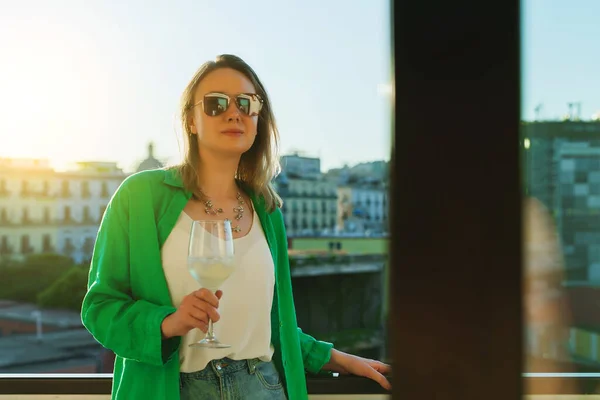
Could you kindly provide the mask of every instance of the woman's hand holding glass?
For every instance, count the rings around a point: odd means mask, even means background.
[[[203,288],[186,295],[176,311],[165,318],[161,325],[161,330],[164,338],[168,338],[176,336],[183,336],[196,327],[206,334],[208,329],[209,319],[216,322],[221,318],[217,310],[219,305],[219,301],[222,295],[221,289],[214,293],[207,289]]]

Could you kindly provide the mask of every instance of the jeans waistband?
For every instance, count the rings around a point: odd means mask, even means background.
[[[261,360],[257,358],[244,360],[233,360],[228,357],[210,361],[204,369],[200,371],[190,372],[188,373],[184,372],[180,373],[187,378],[192,379],[201,379],[213,373],[219,376],[230,374],[246,369],[250,374],[254,373],[258,364],[262,362]]]

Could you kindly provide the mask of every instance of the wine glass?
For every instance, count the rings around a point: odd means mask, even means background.
[[[203,287],[215,293],[234,270],[234,254],[231,224],[230,220],[220,221],[201,221],[192,222],[188,254],[188,268],[193,278]],[[220,342],[213,333],[213,322],[209,319],[208,330],[204,339],[190,345],[190,347],[217,348],[227,348],[232,346]]]

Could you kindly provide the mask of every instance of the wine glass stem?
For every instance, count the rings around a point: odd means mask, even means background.
[[[208,330],[207,331],[206,338],[209,339],[213,339],[215,338],[213,332],[213,323],[211,319],[209,318]]]

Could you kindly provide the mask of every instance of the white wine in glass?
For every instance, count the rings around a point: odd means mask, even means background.
[[[191,230],[188,254],[188,268],[192,276],[201,286],[215,293],[231,274],[234,268],[234,253],[231,223],[228,219],[223,221],[193,221]],[[208,330],[204,339],[190,345],[190,347],[219,348],[227,348],[231,345],[221,343],[213,334],[213,322],[209,319]]]

